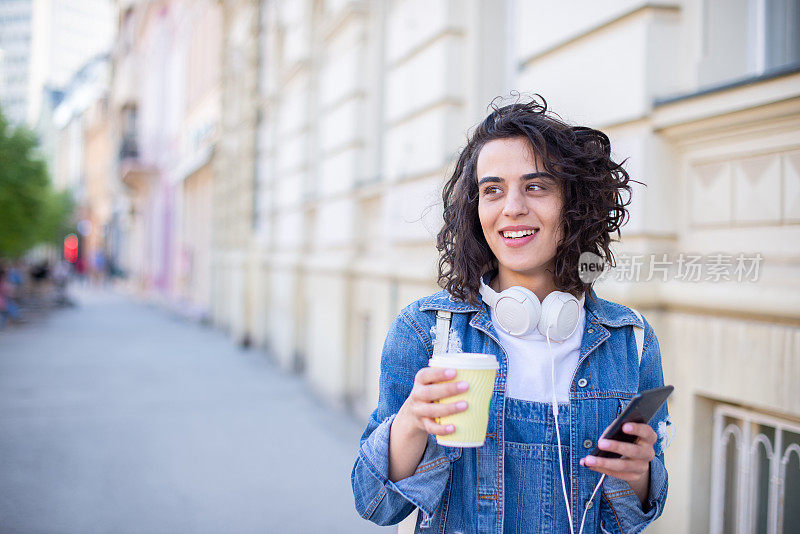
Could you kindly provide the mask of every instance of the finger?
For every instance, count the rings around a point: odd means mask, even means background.
[[[447,435],[453,433],[455,430],[454,425],[450,424],[446,425],[442,425],[437,423],[433,420],[428,418],[423,419],[424,426],[426,430],[429,434],[436,435]]]
[[[416,386],[414,389],[414,399],[423,402],[432,402],[462,393],[468,389],[468,383],[463,381],[451,382]]]
[[[624,472],[618,472],[593,466],[584,466],[589,468],[590,470],[616,478],[624,481],[631,482],[636,481],[641,479],[641,475],[638,475],[634,473]]]
[[[640,460],[620,459],[614,459],[595,456],[588,456],[584,458],[582,463],[587,467],[600,469],[621,474],[625,473],[637,475],[639,477],[647,471],[648,467],[648,463]],[[614,474],[615,478],[621,478]]]
[[[421,384],[425,385],[450,380],[456,376],[456,372],[454,369],[450,369],[433,367],[426,367],[419,370],[415,376],[415,383]]]
[[[434,418],[447,416],[455,413],[459,413],[467,409],[468,405],[467,401],[460,401],[455,403],[420,404],[416,405],[414,411],[417,416],[421,418]]]
[[[640,423],[625,423],[623,426],[623,432],[630,435],[634,435],[649,444],[655,444],[657,437],[656,433],[648,424]]]
[[[597,444],[599,449],[606,451],[614,452],[631,459],[651,460],[654,456],[653,446],[646,443],[635,444],[601,438]]]

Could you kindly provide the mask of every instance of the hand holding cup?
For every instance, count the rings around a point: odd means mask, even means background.
[[[448,435],[455,431],[454,424],[439,424],[435,419],[465,411],[468,407],[468,403],[463,400],[455,402],[443,403],[438,401],[466,392],[470,385],[464,381],[452,381],[456,374],[456,370],[449,368],[425,367],[416,372],[414,385],[409,396],[401,408],[399,416],[406,417],[414,427],[427,434],[440,435]]]

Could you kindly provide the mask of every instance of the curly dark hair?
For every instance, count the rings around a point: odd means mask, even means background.
[[[549,110],[543,97],[537,95],[532,101],[497,107],[493,102],[491,114],[474,130],[459,156],[454,171],[442,189],[444,226],[437,236],[437,248],[440,253],[438,279],[439,285],[457,299],[478,305],[480,277],[488,271],[497,268],[497,261],[484,236],[478,214],[478,188],[476,170],[478,155],[485,144],[497,139],[526,138],[541,161],[546,171],[555,178],[562,192],[563,206],[561,217],[563,237],[556,250],[554,279],[557,289],[575,294],[589,290],[592,284],[583,282],[579,276],[579,256],[586,251],[600,256],[610,267],[616,264],[610,248],[614,231],[620,238],[620,228],[628,219],[627,206],[631,199],[631,179],[620,163],[612,162],[608,137],[600,131],[586,127],[570,126]]]

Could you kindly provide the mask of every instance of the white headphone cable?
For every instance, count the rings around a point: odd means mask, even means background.
[[[595,495],[602,484],[607,474],[602,474],[599,481],[595,487],[591,496],[584,509],[584,513],[583,513],[579,530],[579,534],[582,534],[584,526],[584,522],[588,511],[589,510],[588,503],[591,503]]]
[[[574,534],[574,530],[568,496],[564,476],[560,434],[558,416],[558,408],[555,384],[555,357],[552,351],[549,335],[549,330],[552,325],[548,325],[546,332],[546,337],[548,348],[551,358],[551,374],[552,396],[552,409],[554,417],[557,440],[557,448],[559,463],[559,470],[562,488],[569,524],[570,534]]]
[[[558,408],[555,383],[555,357],[552,351],[549,335],[549,330],[552,325],[548,325],[546,332],[546,339],[551,359],[551,375],[552,397],[552,409],[554,417],[558,448],[559,468],[562,488],[569,524],[570,534],[574,534],[574,528],[572,523],[571,508],[569,502],[564,476],[563,464],[558,416]],[[579,529],[579,534],[582,534],[586,515],[589,509],[588,504],[591,503],[595,495],[602,484],[606,475],[602,474],[590,497],[584,509]]]

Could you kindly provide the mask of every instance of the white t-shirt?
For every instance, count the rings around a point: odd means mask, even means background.
[[[519,337],[509,334],[499,327],[492,308],[491,319],[499,338],[499,342],[507,354],[508,368],[505,396],[530,401],[552,403],[551,358],[545,337],[536,330],[530,335]],[[585,322],[585,307],[580,306],[578,325],[573,334],[562,342],[551,341],[552,354],[555,358],[555,377],[556,395],[558,403],[568,403],[571,381],[579,361],[581,345]]]

